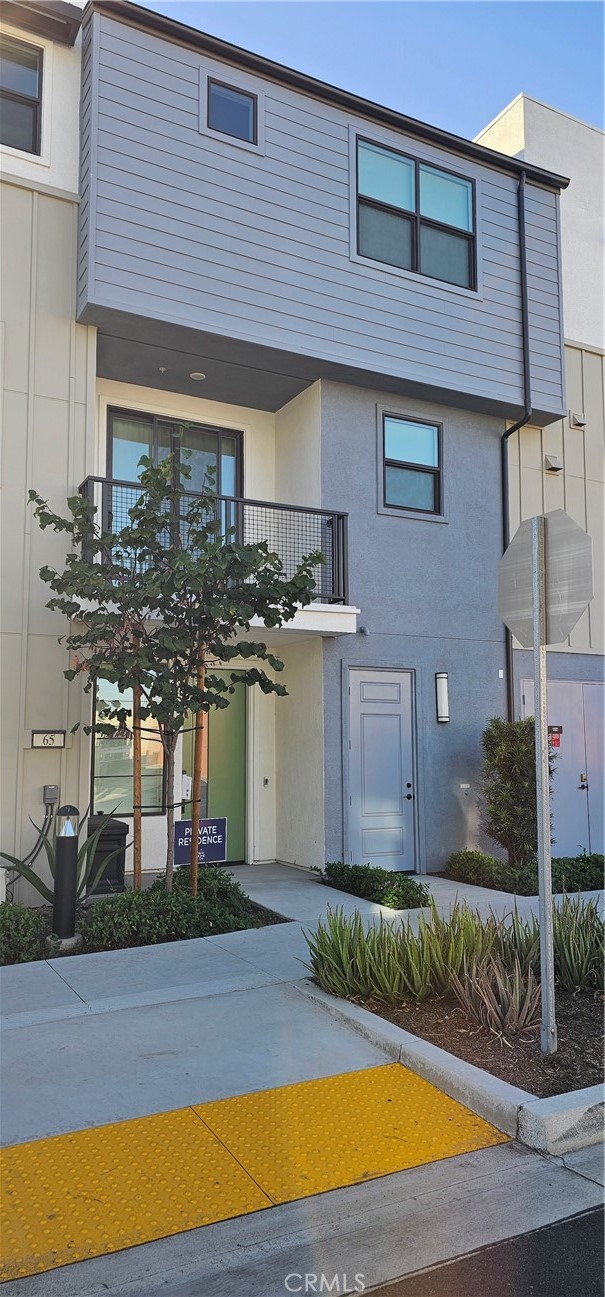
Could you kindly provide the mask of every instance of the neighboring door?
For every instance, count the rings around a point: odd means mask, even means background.
[[[556,732],[550,736],[555,739],[557,758],[554,769],[551,802],[553,821],[553,856],[575,856],[583,852],[603,852],[604,829],[603,776],[604,709],[604,688],[602,684],[555,680],[547,683],[548,724]],[[534,682],[525,679],[522,683],[523,715],[534,715]]]
[[[412,676],[410,672],[351,668],[349,673],[350,730],[349,749],[349,861],[354,864],[369,863],[394,871],[413,871],[415,867],[414,807],[415,803],[412,707]]]

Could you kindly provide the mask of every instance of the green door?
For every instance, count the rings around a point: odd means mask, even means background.
[[[239,685],[232,696],[228,707],[210,712],[208,768],[208,816],[227,816],[227,857],[230,862],[243,862],[245,858],[246,729],[246,685]]]
[[[229,862],[243,862],[245,857],[246,727],[246,687],[239,684],[226,709],[210,711],[205,731],[207,742],[202,768],[201,817],[227,817],[227,858]],[[193,743],[192,720],[189,720],[183,737],[182,772],[191,775],[193,770]],[[182,808],[183,818],[191,818],[192,810],[191,802],[185,802]]]

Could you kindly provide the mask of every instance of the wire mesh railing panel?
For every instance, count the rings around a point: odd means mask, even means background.
[[[315,599],[324,602],[347,602],[346,515],[301,507],[226,497],[215,497],[215,512],[197,517],[197,524],[201,526],[205,519],[220,521],[219,535],[223,535],[226,541],[242,544],[266,544],[269,552],[278,556],[286,579],[291,579],[302,562],[312,553],[320,553],[323,559],[312,568],[315,588]],[[88,477],[82,485],[81,492],[96,509],[96,521],[103,531],[116,533],[131,524],[130,511],[140,498],[140,487],[135,484]],[[171,513],[170,504],[166,506],[167,524],[161,541],[167,548],[176,543],[185,548],[192,546],[192,529],[187,520],[187,506],[193,496],[185,494],[180,498],[180,516]],[[124,552],[124,562],[128,565],[127,556]]]

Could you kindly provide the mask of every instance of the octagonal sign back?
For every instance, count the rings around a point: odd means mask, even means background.
[[[562,509],[545,515],[546,621],[546,644],[554,645],[565,641],[594,595],[593,574],[592,539]],[[532,575],[531,552],[531,518],[522,523],[501,560],[499,569],[498,598],[499,614],[523,648],[532,648],[533,642]]]

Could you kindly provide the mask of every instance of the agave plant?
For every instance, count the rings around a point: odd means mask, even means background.
[[[560,908],[553,907],[553,936],[555,971],[561,986],[572,994],[582,990],[603,990],[604,944],[605,926],[599,914],[595,901],[584,901],[580,895],[573,897],[564,895]]]
[[[496,945],[497,952],[504,965],[509,969],[513,967],[517,959],[525,976],[530,970],[538,977],[540,972],[540,933],[538,919],[533,914],[526,920],[520,919],[516,905],[508,921],[501,924]]]
[[[103,817],[96,831],[84,840],[80,846],[77,857],[77,880],[76,895],[78,899],[88,890],[93,890],[106,867],[120,852],[123,848],[118,848],[104,857],[100,863],[95,866],[95,855],[100,837],[112,817],[108,815]],[[54,882],[56,874],[57,842],[56,826],[52,835],[31,820],[43,843],[52,882],[52,887],[44,881],[31,866],[18,858],[1,852],[2,858],[9,862],[11,869],[33,886],[47,903],[52,904],[54,897]],[[83,818],[87,817],[88,811]]]
[[[460,979],[454,974],[452,978],[453,991],[462,1008],[473,1021],[498,1033],[518,1033],[534,1025],[540,1018],[540,986],[530,968],[525,975],[516,956],[512,968],[507,968],[497,955],[492,954],[483,960],[473,959],[469,965],[465,964]]]

